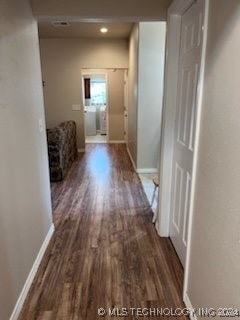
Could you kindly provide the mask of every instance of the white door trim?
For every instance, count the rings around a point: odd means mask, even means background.
[[[80,70],[82,71],[81,72],[82,98],[82,107],[84,128],[84,143],[86,140],[85,130],[84,111],[85,102],[84,91],[84,76],[89,75],[103,75],[105,76],[106,84],[106,94],[107,98],[106,118],[106,129],[107,135],[106,133],[107,143],[109,142],[109,104],[108,106],[109,98],[109,91],[108,74],[107,70],[109,69],[96,69],[88,68],[84,68]]]
[[[168,130],[168,128],[174,128],[175,115],[175,111],[177,92],[178,66],[178,54],[180,47],[181,13],[176,14],[175,7],[178,0],[173,2],[168,11],[167,28],[165,65],[164,86],[163,106],[162,115],[161,141],[160,154],[160,162],[159,175],[161,183],[159,191],[158,212],[156,224],[156,229],[160,236],[165,237],[169,237],[170,208],[171,200],[171,188],[172,166],[173,150],[174,130]]]
[[[189,269],[190,263],[191,240],[193,219],[194,203],[195,188],[196,184],[197,171],[197,167],[199,147],[201,127],[201,117],[203,97],[204,85],[205,64],[206,58],[207,40],[207,36],[209,13],[209,0],[204,0],[204,5],[203,38],[201,60],[201,65],[200,69],[198,86],[197,91],[197,99],[196,104],[197,102],[196,115],[196,124],[195,147],[193,159],[192,179],[191,186],[191,193],[189,209],[188,239],[187,246],[186,259],[184,277],[184,282],[183,293],[184,301],[186,304],[186,306],[189,301],[191,306],[191,302],[189,299],[187,290],[188,286]]]
[[[125,69],[124,72],[124,137],[125,143],[128,143],[128,96],[129,86],[128,73],[128,69]]]
[[[178,70],[179,58],[178,54],[180,47],[181,15],[197,0],[175,0],[170,7],[168,12],[167,31],[166,56],[165,77],[165,82],[162,125],[161,140],[160,170],[159,174],[160,178],[159,207],[158,218],[156,225],[157,230],[160,236],[165,237],[169,237],[170,206],[171,202],[171,192],[172,164],[173,152],[174,130],[171,129],[174,128],[177,92]],[[197,100],[196,103],[199,110],[199,101],[201,101],[201,93],[199,89],[203,84],[203,78],[200,76],[203,72],[203,56],[202,56],[199,76]],[[205,8],[207,6],[208,0],[202,0]],[[197,144],[195,144],[194,157],[196,156],[197,150]],[[197,142],[199,133],[197,131],[195,137],[195,142]],[[200,114],[198,111],[196,121],[198,124]],[[194,176],[195,172],[193,170],[193,175],[192,184],[195,180]],[[193,192],[191,192],[191,197],[192,199]],[[206,25],[204,29],[206,32]],[[203,46],[203,52],[205,51]]]
[[[178,54],[180,46],[181,15],[197,0],[175,0],[170,7],[168,13],[167,32],[166,55],[164,100],[163,109],[161,140],[160,168],[159,173],[160,181],[158,215],[156,224],[156,228],[160,236],[165,237],[169,237],[170,208],[171,200],[172,161],[173,157],[173,151],[174,129],[177,91],[178,68],[179,60]],[[197,107],[196,116],[196,123],[195,146],[193,158],[193,163],[190,200],[188,234],[188,239],[184,283],[184,288],[183,292],[184,300],[187,304],[187,290],[189,267],[189,260],[191,244],[191,234],[193,215],[194,196],[196,177],[200,130],[200,123],[204,81],[205,57],[206,53],[207,39],[208,16],[209,0],[202,0],[204,8],[204,22],[203,39],[201,61],[198,83],[196,103]]]

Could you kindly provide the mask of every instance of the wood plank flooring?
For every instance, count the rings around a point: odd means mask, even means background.
[[[169,239],[163,239],[158,236],[152,223],[152,211],[143,190],[140,180],[134,171],[127,153],[125,145],[87,144],[85,154],[79,155],[64,181],[52,184],[52,197],[54,220],[56,230],[45,255],[20,316],[19,320],[87,320],[102,319],[97,313],[99,307],[108,308],[159,308],[163,307],[176,308],[183,308],[182,297],[183,270]],[[133,311],[123,318],[128,319],[138,319],[137,315]],[[146,318],[151,319],[161,318],[153,315]],[[105,319],[109,319],[113,316],[106,316]],[[168,319],[175,318],[171,315]]]

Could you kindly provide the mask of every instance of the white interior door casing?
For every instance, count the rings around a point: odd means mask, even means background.
[[[125,70],[124,73],[124,139],[126,143],[128,140],[128,70]]]
[[[191,193],[191,186],[194,146],[196,122],[196,101],[197,89],[201,59],[202,41],[203,8],[201,0],[194,2],[188,10],[182,15],[181,24],[181,38],[178,75],[177,96],[173,152],[171,194],[172,194],[170,224],[170,237],[184,267],[186,254],[189,208]]]
[[[83,111],[84,127],[85,139],[87,135],[88,136],[95,136],[97,133],[97,128],[95,128],[94,121],[95,123],[94,116],[96,119],[96,113],[95,115],[89,112],[89,111],[92,107],[85,109],[85,103],[87,99],[85,99],[85,93],[84,78],[100,78],[105,79],[106,85],[106,109],[105,118],[106,120],[104,126],[105,126],[104,131],[104,135],[106,131],[106,137],[108,142],[109,136],[109,120],[108,109],[109,93],[108,70],[106,69],[84,69],[81,71],[82,81],[82,99]],[[89,99],[89,102],[91,105],[91,99]]]

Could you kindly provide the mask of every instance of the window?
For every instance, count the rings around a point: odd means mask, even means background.
[[[106,81],[103,79],[91,79],[90,83],[91,101],[91,105],[106,105]]]

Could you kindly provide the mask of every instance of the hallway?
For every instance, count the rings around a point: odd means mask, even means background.
[[[156,307],[183,308],[182,297],[183,270],[170,241],[158,236],[152,223],[152,212],[142,187],[140,180],[134,171],[127,153],[126,146],[121,144],[87,144],[85,154],[80,154],[78,159],[73,165],[64,181],[52,184],[52,197],[54,216],[54,221],[56,230],[34,281],[20,318],[22,320],[53,320],[57,319],[74,320],[82,319],[84,320],[101,319],[97,314],[98,308],[119,308]],[[128,316],[127,319],[135,319],[135,316]]]

